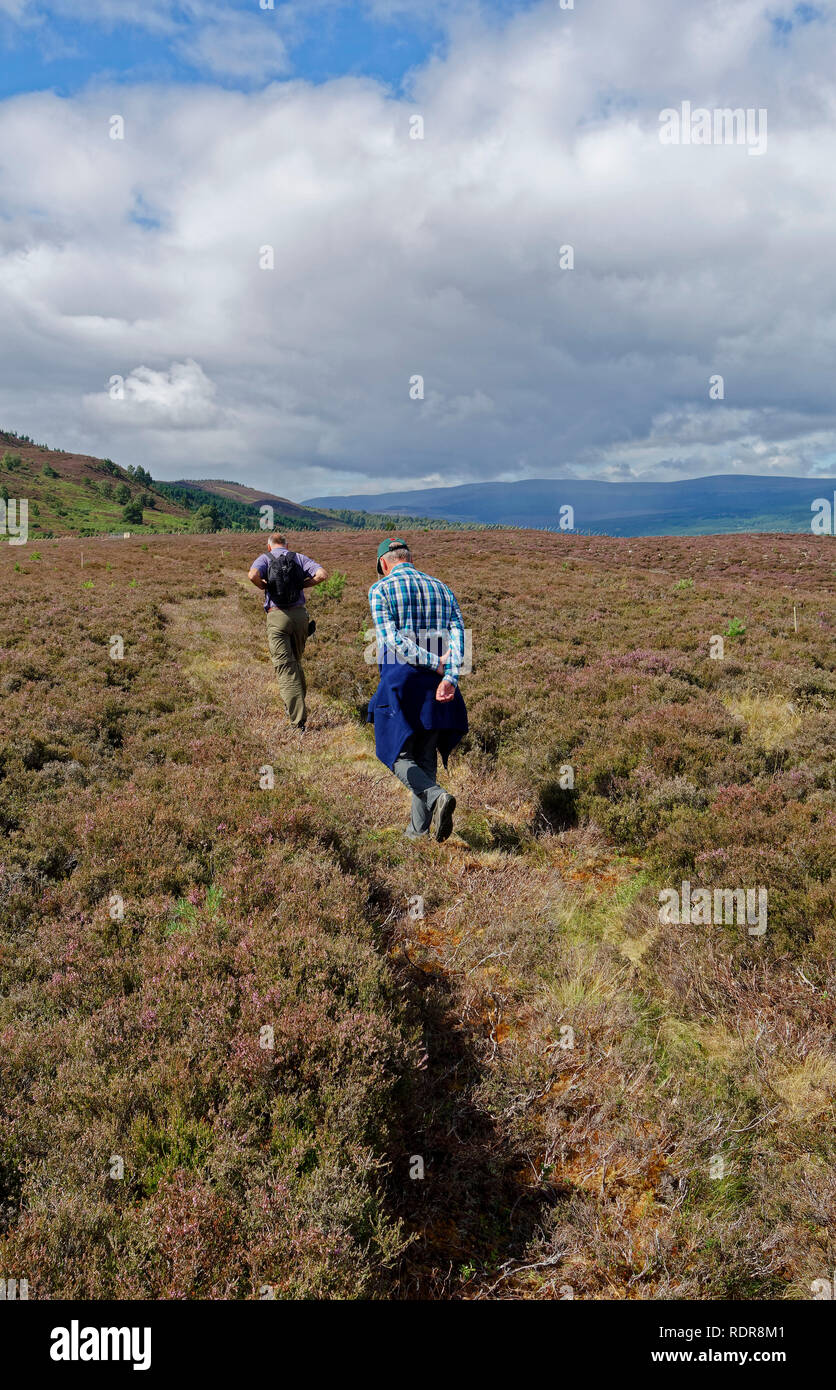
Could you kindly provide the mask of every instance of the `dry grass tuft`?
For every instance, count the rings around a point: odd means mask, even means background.
[[[764,695],[749,691],[738,695],[725,697],[723,703],[733,717],[744,722],[746,735],[754,744],[768,751],[785,746],[796,734],[802,724],[802,716],[791,701],[778,695]]]
[[[831,1108],[836,1094],[836,1058],[831,1054],[813,1051],[806,1056],[803,1063],[796,1067],[782,1067],[772,1080],[772,1085],[794,1119],[813,1119]]]

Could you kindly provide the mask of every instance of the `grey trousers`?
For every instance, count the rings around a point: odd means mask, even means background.
[[[429,831],[434,803],[444,790],[436,782],[438,731],[421,731],[407,740],[393,767],[393,771],[406,788],[412,792],[412,807],[410,824],[406,832],[408,836],[415,837],[425,834]]]

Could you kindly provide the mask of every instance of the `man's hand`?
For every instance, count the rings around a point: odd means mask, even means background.
[[[438,702],[447,702],[453,700],[456,692],[456,685],[445,677],[440,683],[437,689],[435,697]]]

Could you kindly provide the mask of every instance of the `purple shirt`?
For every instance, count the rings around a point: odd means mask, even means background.
[[[306,576],[311,578],[315,576],[320,567],[316,562],[301,553],[295,552],[298,560]],[[266,582],[271,553],[264,553],[255,560],[252,567]],[[264,603],[265,612],[277,607],[265,592]],[[271,554],[287,553],[289,548],[276,546]],[[290,605],[290,607],[306,606],[303,592],[296,604]]]

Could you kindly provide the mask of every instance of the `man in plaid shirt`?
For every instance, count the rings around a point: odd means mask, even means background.
[[[467,730],[467,714],[457,684],[464,657],[464,622],[454,594],[445,584],[414,567],[406,540],[396,537],[385,540],[378,549],[377,567],[381,578],[368,592],[376,632],[380,682],[369,708],[369,721],[374,722],[377,755],[412,793],[412,816],[405,836],[413,840],[432,833],[439,842],[450,837],[456,800],[436,782],[438,752],[446,765],[448,756]]]

